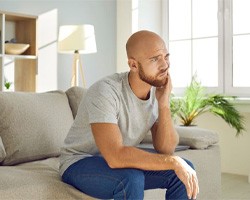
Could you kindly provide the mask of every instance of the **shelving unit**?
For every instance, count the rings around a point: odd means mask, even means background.
[[[7,89],[4,87],[5,81],[12,82],[12,90],[17,91],[23,91],[34,92],[36,89],[37,58],[37,21],[38,17],[29,15],[0,11],[0,48],[0,91],[4,91]],[[31,46],[21,55],[17,55],[5,54],[5,41],[10,41],[13,37],[16,41],[16,43],[21,43],[28,44]]]

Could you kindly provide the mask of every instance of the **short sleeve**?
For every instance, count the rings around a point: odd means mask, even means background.
[[[105,82],[101,82],[100,84],[95,85],[88,90],[88,93],[86,97],[86,106],[88,114],[89,122],[90,123],[112,123],[117,124],[118,122],[119,100],[119,94],[117,90],[114,86],[109,84]]]

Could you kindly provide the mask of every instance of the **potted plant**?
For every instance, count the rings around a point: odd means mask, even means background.
[[[174,118],[178,117],[182,125],[187,126],[195,125],[194,121],[197,117],[206,112],[210,112],[222,118],[227,123],[237,131],[236,136],[240,135],[245,129],[244,126],[244,118],[234,106],[230,101],[230,99],[234,99],[236,97],[231,97],[225,96],[218,94],[212,94],[210,95],[205,93],[205,88],[201,84],[201,83],[196,80],[196,76],[194,76],[190,84],[186,89],[183,97],[179,98],[174,97],[174,95],[171,96],[171,101],[170,105],[172,114]]]
[[[4,76],[4,87],[8,90],[9,90],[12,84],[12,82],[8,81]]]

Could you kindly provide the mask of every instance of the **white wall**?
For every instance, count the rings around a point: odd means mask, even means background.
[[[116,71],[116,0],[35,0],[7,0],[9,1],[0,0],[0,9],[4,11],[17,12],[34,15],[42,16],[47,13],[56,9],[58,14],[57,29],[57,34],[59,25],[76,24],[85,24],[83,23],[93,24],[95,28],[97,48],[98,52],[94,54],[82,55],[81,56],[84,69],[87,86],[89,86],[99,79]],[[39,63],[49,70],[53,69],[55,67],[49,65],[57,65],[56,72],[52,70],[52,74],[56,73],[52,76],[48,71],[47,76],[48,83],[55,76],[57,76],[57,87],[59,89],[65,90],[70,87],[71,67],[73,60],[73,55],[61,54],[57,54],[58,58],[56,62],[49,62],[54,56],[43,51],[42,54],[43,60],[39,61]],[[49,46],[51,51],[56,51],[56,41],[52,41],[48,44]],[[50,31],[49,22],[48,20],[47,31]],[[41,50],[48,47],[48,46],[43,46]],[[43,38],[43,35],[38,36]],[[52,90],[55,86],[51,87]],[[46,35],[46,32],[42,33]]]
[[[153,31],[162,36],[162,30],[161,26],[162,20],[162,15],[161,11],[162,7],[162,3],[161,0],[118,0],[117,3],[117,68],[117,72],[128,71],[129,69],[127,63],[127,59],[125,47],[127,41],[130,35],[134,32],[140,30],[148,30]],[[132,22],[132,16],[137,13],[134,13],[136,9],[132,7],[134,1],[138,1],[138,12],[137,16],[138,24],[136,28]]]
[[[162,0],[146,0],[148,1],[143,0],[139,0],[139,7],[138,26],[138,30],[148,30],[153,31],[162,36]]]
[[[125,47],[127,40],[131,34],[132,32],[132,0],[123,0],[125,1],[119,0],[121,1],[117,1],[117,27],[116,31],[117,35],[117,62],[116,66],[117,66],[116,70],[117,72],[121,72],[128,71],[129,69],[127,63],[127,59]]]

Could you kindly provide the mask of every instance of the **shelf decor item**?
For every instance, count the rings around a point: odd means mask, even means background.
[[[80,70],[81,77],[83,86],[84,88],[86,85],[83,70],[79,54],[86,54],[93,53],[97,52],[96,45],[94,27],[95,26],[86,24],[84,25],[68,25],[60,26],[59,30],[58,45],[58,49],[59,53],[65,53],[74,54],[74,59],[72,67],[72,71],[71,86],[75,86],[79,84],[78,75],[78,70]]]
[[[15,43],[5,43],[5,54],[8,54],[19,55],[25,52],[30,46],[29,44]]]

